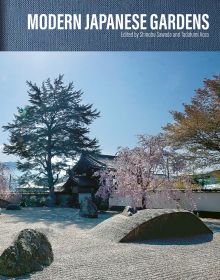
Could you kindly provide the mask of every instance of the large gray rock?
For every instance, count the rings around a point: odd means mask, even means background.
[[[23,275],[30,272],[42,270],[44,266],[47,266],[51,264],[53,260],[53,254],[51,245],[46,236],[42,233],[36,230],[30,229],[25,229],[20,232],[18,236],[12,245],[5,250],[0,257],[0,275],[8,276],[11,277],[16,276]]]
[[[86,198],[81,202],[80,207],[79,215],[83,217],[92,218],[97,218],[98,216],[98,210],[95,204],[94,204],[90,198]]]

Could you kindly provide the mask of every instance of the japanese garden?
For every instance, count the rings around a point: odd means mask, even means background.
[[[203,80],[202,87],[196,89],[190,101],[182,105],[182,110],[170,111],[170,122],[165,122],[158,134],[139,133],[136,137],[136,144],[132,146],[120,146],[114,155],[102,153],[100,138],[91,134],[91,126],[105,114],[96,105],[84,100],[84,92],[76,87],[73,81],[67,82],[63,74],[54,79],[49,78],[39,83],[27,81],[26,85],[28,101],[24,106],[18,107],[10,121],[4,124],[3,129],[8,136],[3,148],[3,154],[15,156],[17,174],[13,174],[8,164],[0,163],[0,220],[2,231],[0,242],[0,279],[165,279],[220,279],[219,263],[220,225],[219,219],[220,177],[219,165],[220,155],[220,76],[218,75]],[[201,258],[205,253],[206,259]]]

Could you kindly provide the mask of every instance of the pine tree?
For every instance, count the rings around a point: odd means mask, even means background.
[[[31,82],[27,82],[29,99],[29,105],[22,108],[18,108],[18,112],[14,116],[14,120],[3,127],[5,131],[9,131],[9,144],[4,144],[4,153],[18,156],[20,160],[18,163],[18,169],[24,172],[23,179],[31,181],[49,188],[51,197],[54,198],[54,186],[60,178],[63,170],[67,170],[67,159],[73,160],[80,152],[94,152],[98,151],[98,142],[96,138],[92,139],[89,138],[89,125],[99,116],[99,112],[93,108],[93,104],[82,104],[82,98],[83,92],[79,90],[75,90],[72,82],[64,86],[63,75],[60,75],[53,83],[49,78],[41,84],[41,88]]]

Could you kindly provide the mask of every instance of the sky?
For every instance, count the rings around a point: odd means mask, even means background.
[[[1,152],[2,144],[8,142],[8,135],[1,127],[12,120],[17,107],[21,107],[28,104],[28,98],[26,81],[35,82],[39,85],[49,77],[53,80],[60,74],[64,74],[64,79],[66,83],[73,81],[76,90],[80,89],[84,92],[83,103],[91,103],[101,112],[101,117],[95,120],[91,127],[91,137],[97,137],[103,154],[115,154],[119,146],[133,147],[137,142],[137,134],[157,134],[168,122],[172,122],[171,110],[183,111],[182,103],[189,103],[196,89],[203,86],[202,81],[206,78],[210,78],[214,75],[220,74],[220,52],[12,52],[0,52],[0,162],[15,160],[14,156],[5,155]]]

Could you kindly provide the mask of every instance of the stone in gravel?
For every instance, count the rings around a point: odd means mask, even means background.
[[[21,207],[19,205],[15,204],[9,204],[6,206],[6,210],[21,210]]]
[[[137,213],[137,210],[134,208],[130,206],[126,206],[123,211],[122,214],[122,215],[127,216],[131,216],[136,213]]]
[[[212,232],[197,216],[190,212],[185,210],[167,209],[147,209],[139,211],[134,215],[127,217],[125,215],[119,214],[112,217],[99,224],[91,230],[92,236],[117,242],[126,242],[159,239],[188,237],[192,237],[198,235],[204,235],[202,234],[212,235]]]
[[[12,277],[17,276],[23,275],[32,272],[42,270],[44,266],[47,266],[51,264],[53,260],[53,254],[51,245],[46,236],[46,235],[36,230],[30,229],[23,229],[19,234],[14,243],[5,250],[0,257],[0,275]]]
[[[80,207],[79,215],[83,217],[92,218],[97,218],[98,216],[98,210],[95,204],[94,204],[90,198],[86,198],[81,202]]]

